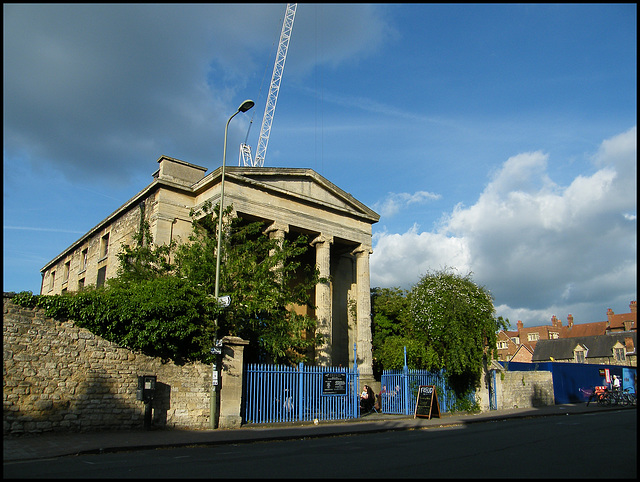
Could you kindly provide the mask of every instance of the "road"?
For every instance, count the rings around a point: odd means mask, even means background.
[[[66,457],[44,460],[4,464],[4,478],[285,478],[567,478],[637,478],[637,410],[608,410],[600,413],[496,421],[453,427],[273,442],[222,445],[210,447],[189,447]]]

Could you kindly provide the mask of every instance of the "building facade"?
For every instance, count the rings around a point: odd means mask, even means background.
[[[512,361],[517,352],[523,356],[520,346],[526,346],[528,352],[533,353],[539,341],[584,337],[590,337],[622,332],[637,333],[637,301],[630,301],[629,313],[615,314],[611,308],[607,310],[607,321],[575,324],[573,315],[569,314],[567,318],[567,326],[563,325],[562,321],[554,315],[551,319],[551,326],[547,325],[524,328],[522,321],[518,320],[517,325],[517,330],[501,330],[497,336],[497,359],[501,361]]]
[[[619,331],[596,336],[584,336],[554,340],[543,340],[539,341],[531,358],[531,362],[559,362],[626,366],[637,367],[637,332],[627,332]]]
[[[353,363],[353,346],[357,348],[357,361],[363,381],[373,379],[371,342],[369,258],[372,251],[372,225],[379,220],[379,215],[347,193],[310,169],[279,168],[225,167],[223,206],[233,205],[234,215],[251,220],[261,220],[269,226],[264,234],[281,239],[304,233],[311,241],[312,250],[309,262],[317,265],[321,277],[331,280],[315,286],[313,315],[318,319],[318,328],[326,343],[316,349],[315,360],[318,365],[345,365]],[[154,243],[158,245],[187,240],[191,230],[190,211],[199,209],[207,200],[215,206],[221,199],[222,167],[205,176],[206,168],[162,155],[158,160],[159,166],[150,184],[44,266],[41,271],[42,277],[41,294],[50,295],[79,290],[88,285],[100,286],[108,279],[117,276],[118,262],[117,255],[124,244],[133,244],[133,236],[139,229],[142,215],[149,222]]]

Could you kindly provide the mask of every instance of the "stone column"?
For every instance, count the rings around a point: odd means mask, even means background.
[[[276,239],[281,246],[285,238],[285,234],[289,232],[289,225],[285,224],[274,222],[265,229],[265,234],[268,234],[271,239]]]
[[[373,382],[372,353],[371,317],[370,296],[370,280],[369,255],[373,252],[370,246],[360,245],[353,253],[356,257],[356,280],[357,324],[357,339],[356,343],[359,373],[362,384],[369,384]]]
[[[264,231],[271,239],[275,239],[279,246],[282,247],[286,234],[289,230],[289,225],[285,224],[274,222]],[[281,264],[276,267],[281,269],[282,265]],[[273,250],[269,255],[274,255]],[[281,279],[278,280],[281,282]]]
[[[316,249],[316,265],[319,271],[320,277],[327,280],[317,284],[315,290],[315,298],[317,325],[317,330],[321,335],[324,341],[322,344],[316,347],[316,363],[321,366],[330,366],[332,355],[332,303],[330,278],[330,248],[333,241],[333,237],[321,235],[316,238],[311,243]]]
[[[222,365],[220,385],[220,403],[219,428],[240,428],[242,421],[241,407],[242,397],[243,371],[243,354],[244,348],[249,342],[238,337],[226,336],[222,338],[223,345],[222,354]]]

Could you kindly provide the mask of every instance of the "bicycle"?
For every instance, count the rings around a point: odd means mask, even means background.
[[[635,391],[631,393],[631,388],[625,388],[621,395],[625,399],[626,403],[627,404],[635,406],[637,404]]]
[[[611,404],[612,398],[610,392],[606,386],[597,386],[592,389],[578,389],[588,396],[587,407],[591,401],[595,400],[599,406],[607,406]]]

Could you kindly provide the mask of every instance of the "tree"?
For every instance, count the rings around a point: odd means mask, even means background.
[[[389,369],[400,369],[404,364],[403,351],[402,347],[411,344],[411,339],[407,336],[410,330],[408,302],[406,297],[407,291],[397,287],[392,288],[372,288],[371,293],[372,321],[372,341],[374,372],[378,374],[382,372],[384,368]]]
[[[432,370],[445,369],[451,385],[457,391],[462,391],[473,386],[479,381],[484,361],[492,357],[495,350],[498,329],[507,327],[503,318],[494,318],[495,312],[492,296],[488,290],[475,284],[470,273],[463,277],[445,269],[440,271],[427,273],[412,289],[409,298],[411,317],[415,336],[426,345],[426,368]]]
[[[247,353],[247,359],[256,361],[266,359],[275,362],[296,363],[305,359],[307,351],[318,341],[315,331],[317,321],[311,316],[293,311],[292,306],[301,306],[313,309],[311,294],[320,280],[317,268],[301,262],[309,247],[306,236],[300,235],[293,239],[276,240],[264,234],[265,223],[257,221],[251,222],[232,216],[232,207],[228,206],[223,215],[222,257],[220,269],[219,294],[231,296],[231,306],[217,312],[216,336],[234,335],[247,339],[250,343]],[[185,278],[208,295],[214,295],[218,221],[218,209],[206,201],[200,210],[191,212],[193,231],[188,242],[177,247],[175,255],[176,274]]]
[[[179,363],[194,361],[211,362],[210,350],[216,339],[228,335],[237,335],[250,341],[246,359],[256,361],[262,359],[293,364],[304,359],[306,354],[318,341],[315,319],[307,314],[300,314],[293,310],[293,306],[305,306],[312,310],[311,295],[316,283],[320,281],[317,269],[302,261],[309,246],[304,236],[280,242],[264,234],[265,223],[247,221],[231,216],[231,205],[225,212],[223,228],[220,294],[231,296],[232,304],[225,310],[214,298],[217,239],[217,220],[209,201],[198,211],[192,211],[193,229],[187,244],[154,246],[142,205],[140,228],[134,236],[134,245],[125,245],[117,256],[120,262],[118,277],[110,279],[101,289],[89,287],[78,292],[53,296],[35,296],[24,291],[14,300],[24,306],[39,306],[45,309],[48,316],[71,319],[94,333],[122,346]],[[175,252],[174,263],[170,262],[171,251]]]

